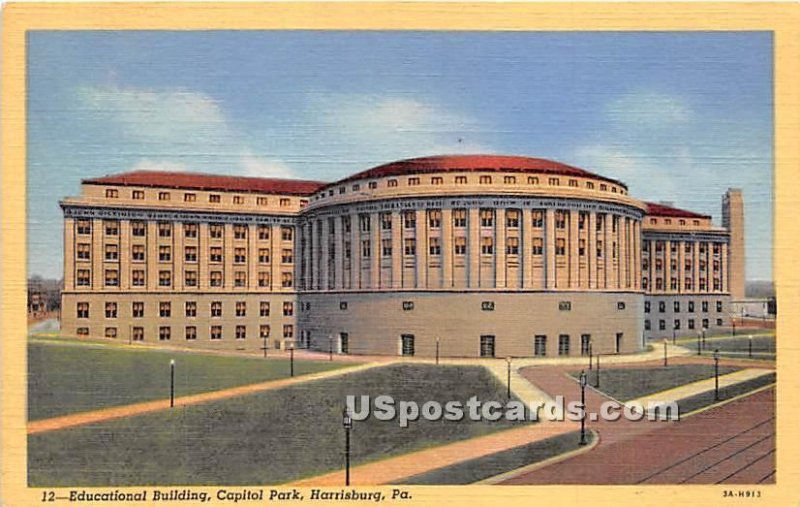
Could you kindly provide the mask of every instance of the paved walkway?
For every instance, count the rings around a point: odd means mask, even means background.
[[[276,380],[174,398],[174,407],[194,405],[250,394],[278,389],[298,384],[331,378],[380,366],[384,366],[388,363],[369,363],[348,367]],[[27,426],[27,434],[35,434],[132,416],[170,409],[170,399],[160,399],[152,401],[66,415],[42,420],[30,421]]]
[[[475,438],[439,446],[353,467],[351,471],[351,484],[357,486],[395,483],[412,476],[465,461],[516,447],[579,429],[579,423],[543,421],[539,423]],[[294,486],[341,486],[345,480],[344,469],[334,472],[309,478],[293,483]]]

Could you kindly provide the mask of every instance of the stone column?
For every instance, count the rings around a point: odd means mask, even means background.
[[[248,282],[247,287],[251,290],[256,290],[258,287],[257,271],[258,259],[258,249],[257,245],[258,227],[256,224],[248,224],[247,241],[247,272]]]
[[[545,287],[549,289],[556,287],[556,278],[555,231],[555,210],[551,208],[547,208],[545,214],[545,235],[544,239],[545,259]]]
[[[678,289],[679,293],[685,292],[685,285],[684,281],[685,277],[685,246],[686,242],[682,240],[678,242],[678,267]]]
[[[494,257],[495,267],[495,288],[505,288],[507,285],[507,265],[506,242],[507,229],[506,224],[506,212],[505,208],[497,208],[495,211],[495,223],[494,232],[495,238],[494,242],[495,246],[495,253]]]
[[[598,280],[598,272],[597,268],[598,262],[596,251],[597,247],[596,239],[597,241],[597,213],[593,211],[591,213],[590,211],[587,225],[588,229],[587,254],[588,280],[590,289],[595,289],[599,287]]]
[[[381,271],[380,266],[381,245],[380,222],[380,213],[370,213],[370,235],[371,257],[371,281],[370,288],[375,290],[380,288]],[[403,255],[401,251],[399,255]]]
[[[281,290],[281,255],[282,235],[281,226],[273,223],[270,227],[270,276],[271,292],[277,292]]]
[[[175,291],[183,291],[185,279],[184,276],[184,262],[185,258],[184,245],[185,244],[184,237],[183,223],[174,221],[172,225],[173,229],[172,233],[173,245],[172,250],[173,282],[172,286]]]
[[[475,288],[480,288],[479,276],[480,270],[480,210],[477,208],[470,208],[468,211],[468,260],[469,264],[468,287]]]
[[[441,258],[442,260],[442,288],[451,288],[453,285],[453,235],[452,229],[453,227],[452,208],[444,208],[442,212],[441,244],[442,252]]]
[[[672,257],[671,252],[671,246],[672,242],[668,240],[665,241],[664,252],[665,261],[664,264],[664,277],[665,281],[664,286],[665,292],[669,293],[673,292],[671,288],[671,279],[672,275],[671,264]]]
[[[633,289],[637,291],[641,289],[642,271],[642,249],[641,226],[641,222],[637,220],[632,220],[633,230],[633,281],[632,285]]]
[[[604,267],[605,273],[604,288],[614,288],[613,259],[613,216],[610,212],[605,215],[604,226]]]
[[[629,288],[629,264],[630,256],[628,252],[628,244],[629,222],[628,218],[620,215],[618,232],[619,240],[618,248],[619,252],[618,273],[618,288]]]
[[[223,277],[224,281],[223,285],[225,289],[232,290],[234,286],[233,243],[233,225],[228,223],[224,224],[224,234],[223,232],[224,244],[223,248],[224,256],[224,270]]]
[[[416,253],[415,257],[416,277],[416,288],[422,289],[427,287],[428,251],[427,222],[426,211],[417,209],[415,213],[415,225]]]
[[[330,226],[328,217],[323,217],[320,222],[321,228],[321,242],[320,246],[321,250],[320,270],[321,286],[321,290],[329,290],[330,286],[329,257],[330,259]]]
[[[579,239],[578,218],[579,212],[572,209],[569,213],[569,223],[568,248],[569,286],[571,288],[577,288],[580,286],[579,273]]]
[[[699,242],[694,240],[693,245],[693,292],[699,293],[699,276],[700,278],[699,262],[700,258],[699,253]]]
[[[98,290],[104,288],[104,260],[105,254],[103,246],[103,219],[92,218],[91,221],[91,267],[91,286],[93,290]]]
[[[522,288],[527,289],[531,288],[533,284],[532,271],[532,252],[533,240],[532,217],[532,210],[526,207],[522,212],[520,230],[520,250],[522,273]]]
[[[198,290],[208,290],[209,286],[209,242],[209,223],[205,222],[199,223],[198,238]]]
[[[301,276],[302,280],[301,280],[303,289],[308,290],[312,288],[311,246],[311,221],[307,221],[302,225],[303,242],[304,248],[302,253],[303,257],[303,263]]]
[[[359,218],[358,213],[351,213],[350,217],[351,239],[351,288],[355,290],[363,287],[361,279],[361,238]]]
[[[158,233],[158,226],[156,221],[150,220],[146,224],[146,286],[148,291],[156,290],[159,282],[158,277],[158,242],[159,238]]]
[[[398,211],[393,211],[391,214],[391,241],[392,247],[391,268],[392,288],[399,289],[403,287],[404,259],[404,246],[403,242],[404,234],[404,223],[402,218],[402,214]]]
[[[344,258],[342,246],[343,238],[342,218],[338,216],[334,218],[334,233],[333,237],[334,241],[334,289],[344,289]]]
[[[119,231],[119,284],[120,290],[130,290],[130,281],[131,239],[130,235],[131,231],[129,220],[120,220]],[[66,280],[65,278],[65,288],[66,286]]]
[[[721,243],[720,268],[721,291],[727,293],[728,291],[728,243]]]

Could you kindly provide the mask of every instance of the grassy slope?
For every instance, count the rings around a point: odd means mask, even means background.
[[[606,369],[601,368],[599,390],[620,401],[629,401],[650,394],[713,377],[714,365],[692,365],[671,365],[666,367],[646,368],[628,368]],[[595,386],[597,370],[586,371],[588,378],[588,385]],[[739,370],[740,368],[720,366],[719,370],[721,375]],[[572,372],[572,376],[577,378],[581,372]]]
[[[346,395],[392,395],[396,401],[465,400],[474,395],[483,401],[505,399],[504,389],[485,369],[478,367],[395,365],[218,402],[33,436],[29,437],[29,482],[37,486],[184,484],[254,484],[279,483],[342,468],[344,443],[341,414]],[[352,453],[354,465],[428,446],[472,437],[520,424],[506,421],[417,421],[402,429],[396,421],[384,422],[371,419],[355,422],[352,432]]]
[[[28,346],[28,359],[29,419],[33,420],[100,408],[169,397],[170,375],[169,363],[171,358],[176,360],[175,391],[177,396],[197,393],[285,377],[289,375],[289,363],[285,360],[225,356],[150,350],[129,350],[96,346],[59,345],[31,342]],[[354,364],[295,361],[295,374],[300,375]]]

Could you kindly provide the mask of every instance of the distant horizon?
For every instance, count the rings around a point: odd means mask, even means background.
[[[38,31],[27,34],[28,128],[28,272],[51,278],[62,276],[63,220],[58,200],[78,193],[81,179],[135,170],[159,170],[332,182],[382,163],[437,154],[494,153],[547,158],[625,182],[635,198],[711,215],[716,226],[721,224],[721,198],[728,187],[741,188],[745,199],[746,280],[772,280],[773,214],[773,40],[770,32],[414,32],[298,31]]]

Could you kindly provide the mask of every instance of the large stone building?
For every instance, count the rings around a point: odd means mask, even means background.
[[[707,216],[630,197],[624,183],[557,162],[533,158],[487,155],[430,157],[395,162],[364,171],[334,183],[170,173],[135,172],[83,180],[81,196],[63,199],[65,254],[62,330],[67,334],[251,350],[288,344],[352,354],[434,355],[437,345],[444,356],[549,356],[586,354],[590,343],[594,352],[609,353],[640,351],[647,337],[663,337],[728,326],[730,291],[743,284],[742,199],[738,190],[726,194],[723,214],[728,228],[715,227]]]

